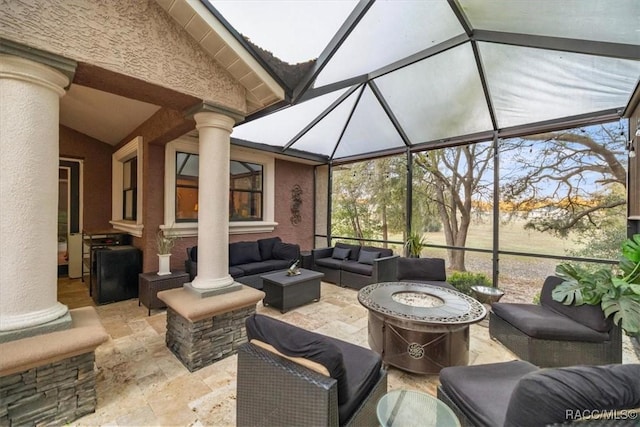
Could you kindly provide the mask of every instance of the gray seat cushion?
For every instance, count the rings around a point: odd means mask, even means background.
[[[360,263],[356,261],[344,261],[341,267],[343,271],[347,271],[349,272],[367,276],[372,276],[373,271],[373,267],[372,265]]]
[[[345,261],[341,260],[342,259],[328,258],[321,258],[315,260],[315,264],[319,266],[336,269],[337,270],[339,270]]]
[[[245,272],[241,269],[237,267],[233,266],[230,266],[228,270],[230,275],[234,278],[236,278],[241,277],[245,275]]]
[[[563,315],[538,305],[532,304],[498,303],[494,303],[492,306],[493,313],[529,336],[540,339],[568,341],[599,342],[607,341],[609,338],[609,334],[596,331]]]
[[[243,271],[245,275],[250,275],[271,272],[277,270],[287,269],[291,263],[285,260],[269,260],[265,261],[243,264],[235,267]]]
[[[475,425],[490,427],[503,426],[506,416],[509,400],[513,391],[517,384],[524,375],[539,370],[533,364],[523,361],[508,362],[471,366],[460,366],[444,368],[440,371],[440,382],[444,391],[463,412]]]
[[[505,426],[514,427],[536,427],[575,420],[577,416],[591,415],[591,411],[599,412],[640,407],[640,364],[624,364],[620,365],[594,366],[579,366],[540,370],[526,375],[520,379],[511,396],[506,414]],[[574,415],[579,411],[581,415]]]

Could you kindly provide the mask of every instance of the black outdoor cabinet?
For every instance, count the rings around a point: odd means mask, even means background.
[[[91,294],[96,304],[102,304],[130,299],[138,297],[138,276],[142,269],[142,254],[140,250],[132,246],[112,246],[101,249],[96,249],[94,258],[95,266],[93,270],[95,275],[91,281],[92,290]]]

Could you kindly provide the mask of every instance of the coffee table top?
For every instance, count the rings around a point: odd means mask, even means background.
[[[457,427],[461,426],[459,421],[451,409],[443,402],[432,396],[422,392],[405,390],[393,390],[384,395],[379,401],[377,405],[377,414],[378,420],[383,427],[391,427],[395,426],[402,427]]]
[[[428,284],[408,282],[384,282],[369,285],[361,289],[358,294],[358,299],[361,304],[370,310],[399,319],[403,319],[430,324],[468,324],[481,321],[486,315],[486,308],[474,298],[453,290]],[[411,305],[407,303],[415,303],[418,305]]]
[[[260,277],[264,280],[268,280],[283,286],[287,286],[314,279],[320,279],[324,277],[324,273],[314,271],[302,268],[299,269],[300,274],[292,276],[287,276],[287,270],[277,271],[279,272],[270,273]]]

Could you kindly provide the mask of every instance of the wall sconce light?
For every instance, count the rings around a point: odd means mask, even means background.
[[[627,150],[628,148],[628,157],[631,158],[635,158],[636,156],[636,154],[634,140],[630,140],[628,143]]]

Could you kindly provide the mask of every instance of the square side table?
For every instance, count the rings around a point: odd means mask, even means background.
[[[141,303],[148,309],[148,317],[150,314],[151,309],[165,308],[167,306],[157,296],[158,292],[170,289],[182,287],[184,283],[189,282],[189,274],[181,271],[177,271],[167,275],[158,276],[157,272],[143,273],[139,274],[139,307]]]
[[[278,309],[283,313],[291,309],[313,301],[319,301],[321,289],[320,283],[325,274],[301,268],[299,276],[286,276],[286,270],[262,276],[263,284],[263,290],[266,294],[263,303],[266,306],[271,306]]]

